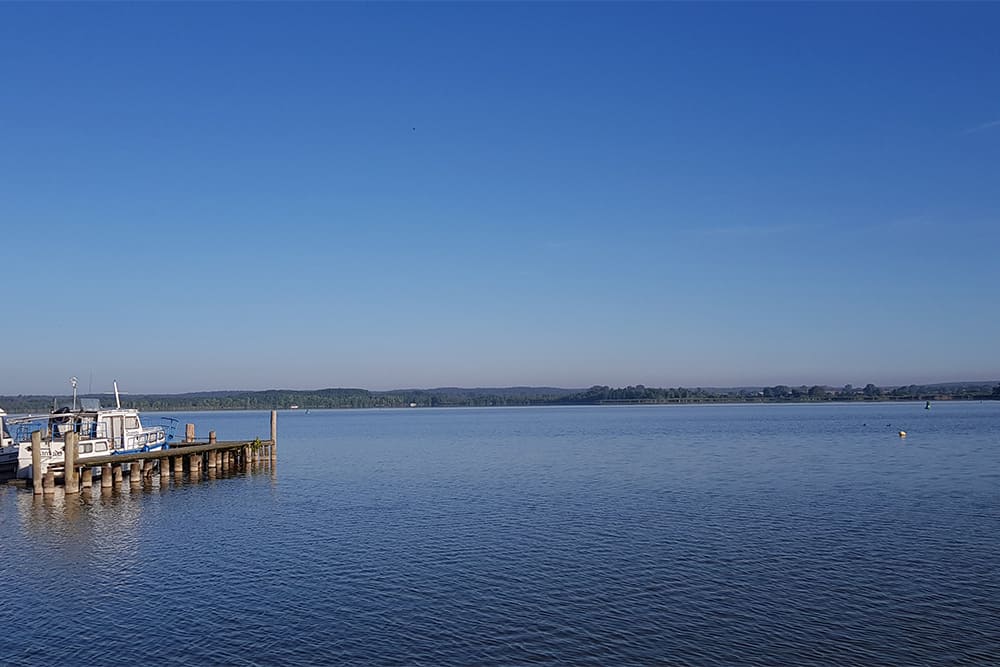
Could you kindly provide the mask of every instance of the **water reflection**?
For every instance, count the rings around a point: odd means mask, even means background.
[[[209,467],[200,473],[162,476],[157,473],[150,476],[141,476],[134,481],[127,479],[111,486],[102,486],[98,476],[90,488],[82,488],[78,494],[67,494],[63,486],[57,486],[54,494],[34,494],[30,487],[6,486],[5,495],[12,499],[23,535],[28,539],[49,538],[58,534],[62,542],[79,544],[86,548],[93,548],[96,542],[112,532],[120,537],[137,531],[143,510],[143,503],[172,490],[202,485],[207,482],[214,484],[234,483],[238,480],[254,476],[266,476],[274,486],[277,482],[277,463],[267,460],[248,464],[241,469],[235,468],[224,470]],[[123,548],[128,549],[128,540],[122,540]]]

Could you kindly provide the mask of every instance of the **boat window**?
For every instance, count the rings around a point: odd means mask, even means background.
[[[145,434],[140,434],[136,439],[137,445],[145,445],[147,441],[147,435]]]
[[[85,453],[93,453],[93,443],[83,443],[79,445],[80,452]]]
[[[95,451],[107,451],[107,443],[105,442],[100,442],[95,444]]]
[[[126,429],[136,429],[140,428],[138,417],[134,416],[126,416]]]
[[[124,421],[122,416],[112,416],[110,419],[110,425],[111,437],[114,442],[119,445],[124,444]]]

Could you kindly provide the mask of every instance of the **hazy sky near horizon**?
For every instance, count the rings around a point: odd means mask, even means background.
[[[997,278],[1000,218],[1000,4],[740,3],[210,3],[0,3],[0,201],[5,297],[0,394],[63,393],[74,374],[84,389],[165,392],[210,389],[552,385],[898,384],[1000,378],[1000,282]]]

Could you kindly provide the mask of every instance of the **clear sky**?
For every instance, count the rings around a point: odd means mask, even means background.
[[[64,393],[73,374],[84,389],[165,392],[211,389],[553,385],[728,386],[746,384],[893,384],[1000,379],[1000,4],[334,3],[0,3],[0,241],[5,321],[0,329],[0,394]]]

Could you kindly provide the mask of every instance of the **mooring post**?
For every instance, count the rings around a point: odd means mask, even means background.
[[[93,472],[91,467],[85,467],[81,473],[81,488],[88,489],[92,488],[92,476]]]
[[[216,433],[214,430],[210,431],[209,432],[209,436],[208,443],[214,445],[217,441],[216,437]]]
[[[43,477],[42,483],[43,493],[46,494],[55,494],[55,476],[53,471],[47,471]]]
[[[76,474],[76,461],[78,450],[78,443],[79,437],[77,433],[73,432],[68,432],[64,439],[64,479],[65,493],[70,494],[74,494],[79,493],[79,485]]]
[[[112,479],[114,487],[120,487],[123,481],[123,472],[121,464],[112,464]]]
[[[194,442],[195,436],[195,425],[190,423],[189,422],[186,426],[185,442],[190,443]]]
[[[276,459],[277,435],[277,411],[272,409],[270,423],[271,437],[270,456],[271,460]]]
[[[170,461],[169,457],[163,457],[159,459],[159,472],[162,480],[168,479],[170,475]]]
[[[183,456],[179,455],[173,457],[173,470],[174,476],[179,478],[183,474],[184,462]]]
[[[141,462],[132,462],[130,465],[130,486],[137,486],[141,484]]]
[[[109,465],[105,465],[102,467],[101,482],[101,489],[111,488],[113,483],[113,476],[112,467]]]
[[[33,494],[41,494],[43,490],[41,463],[41,444],[42,436],[41,431],[37,430],[31,433],[32,470],[33,490]]]

